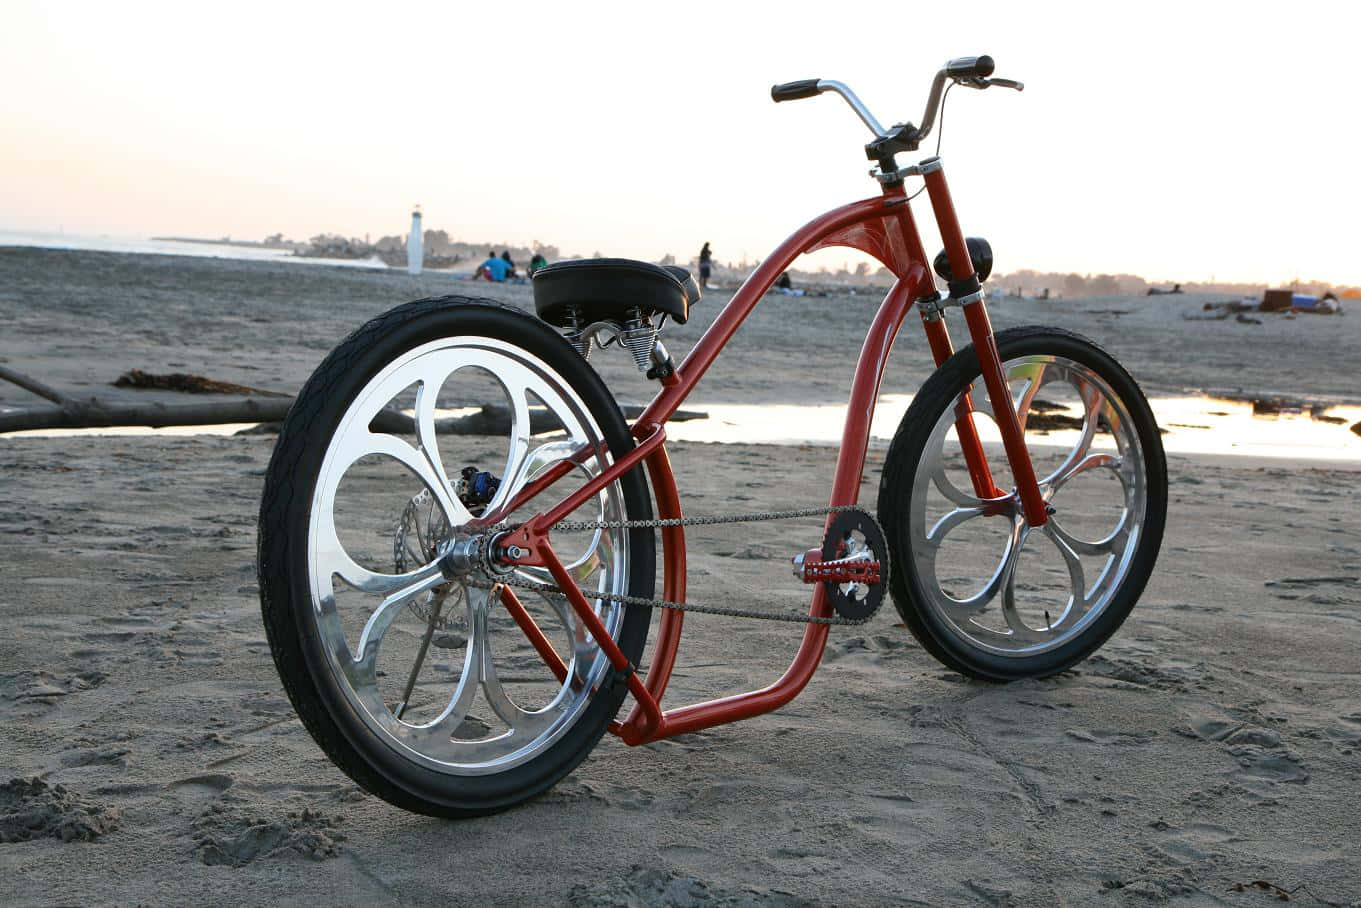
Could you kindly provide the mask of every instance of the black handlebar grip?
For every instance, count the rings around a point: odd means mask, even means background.
[[[813,97],[820,93],[818,86],[820,79],[806,79],[772,86],[771,97],[775,102],[779,102]]]
[[[945,69],[946,75],[955,78],[986,78],[994,72],[995,66],[994,59],[987,55],[973,57],[963,57],[950,60],[946,65]]]

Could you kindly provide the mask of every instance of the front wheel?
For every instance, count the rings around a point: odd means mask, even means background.
[[[1129,374],[1099,346],[1072,333],[1029,326],[1000,332],[995,339],[1041,492],[1052,513],[1044,526],[1030,527],[1021,511],[973,346],[958,351],[924,384],[908,410],[885,458],[878,508],[895,564],[890,590],[904,622],[925,648],[947,666],[981,679],[1006,680],[1055,674],[1088,657],[1120,626],[1137,601],[1153,569],[1163,534],[1167,501],[1166,465],[1160,434],[1147,400]],[[961,448],[959,428],[971,418],[1000,497],[988,497],[977,489]]]
[[[542,792],[577,766],[601,737],[625,695],[597,641],[566,602],[513,587],[498,590],[475,573],[447,578],[438,562],[452,545],[476,539],[482,524],[521,521],[565,498],[635,446],[621,412],[595,371],[549,326],[523,313],[487,301],[445,298],[401,306],[365,325],[333,351],[304,386],[283,427],[266,475],[259,525],[258,564],[263,615],[277,669],[296,711],[329,758],[364,788],[399,807],[454,818],[499,811]],[[593,592],[650,598],[655,591],[652,530],[612,528],[555,537],[555,551],[579,585]],[[639,467],[587,499],[567,519],[615,524],[652,517],[646,483]],[[633,664],[640,660],[648,628],[649,610],[597,598],[595,613]],[[512,509],[521,488],[568,460],[567,474],[519,510]],[[517,570],[522,581],[551,582],[543,568]]]

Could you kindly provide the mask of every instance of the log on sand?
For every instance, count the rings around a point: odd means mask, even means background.
[[[91,398],[80,400],[55,390],[27,376],[0,365],[0,377],[53,402],[55,406],[24,408],[0,413],[0,433],[41,429],[69,429],[132,426],[162,427],[246,423],[279,423],[285,418],[293,402],[292,396],[249,397],[237,400],[179,404],[156,402],[125,404]],[[511,423],[510,408],[503,405],[485,404],[477,411],[468,415],[437,420],[434,427],[440,434],[493,435],[509,433]],[[414,420],[402,411],[382,410],[370,424],[374,431],[402,434],[414,432]],[[545,408],[530,408],[530,432],[540,434],[561,429],[561,424]],[[680,420],[706,418],[706,414],[690,411],[678,411],[671,419]],[[633,419],[642,411],[641,407],[625,405],[625,416]]]

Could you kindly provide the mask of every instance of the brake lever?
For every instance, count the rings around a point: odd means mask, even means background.
[[[994,86],[1013,89],[1019,91],[1024,89],[1023,83],[1013,80],[1001,78],[979,77],[955,79],[955,83],[963,86],[980,90]]]

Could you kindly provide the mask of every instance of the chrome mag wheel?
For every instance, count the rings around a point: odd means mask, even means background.
[[[325,720],[308,726],[338,764],[371,791],[405,807],[446,816],[491,812],[538,793],[574,767],[597,741],[623,696],[609,684],[609,661],[565,600],[498,586],[484,560],[461,573],[445,574],[439,560],[453,548],[476,546],[488,526],[516,522],[550,507],[591,479],[631,445],[621,414],[591,369],[562,339],[535,319],[497,307],[426,300],[407,331],[377,331],[359,353],[366,363],[328,358],[289,415],[307,435],[286,424],[269,473],[261,524],[262,599],[279,666],[301,715],[320,712]],[[582,588],[605,593],[652,595],[651,531],[598,530],[554,537],[555,551]],[[641,475],[636,470],[587,499],[567,519],[617,522],[651,516]],[[636,662],[646,635],[648,615],[607,600],[593,603],[608,632]],[[565,459],[572,464],[567,476],[517,511],[512,504],[525,485]],[[526,619],[536,625],[566,671],[560,679],[527,635]],[[551,583],[546,569],[517,569],[521,579]],[[294,493],[283,508],[269,507],[284,492]]]
[[[1022,512],[996,422],[970,348],[950,361],[917,396],[886,462],[881,512],[907,576],[895,583],[895,598],[909,625],[939,658],[970,673],[997,678],[1052,673],[1084,657],[1116,629],[1143,589],[1160,544],[1166,505],[1166,481],[1161,442],[1145,399],[1122,369],[1095,345],[1063,332],[1018,329],[998,335],[1005,373],[1049,516],[1045,524],[1031,527]],[[962,452],[959,429],[967,393],[972,404],[972,420],[1000,497],[979,495]]]

